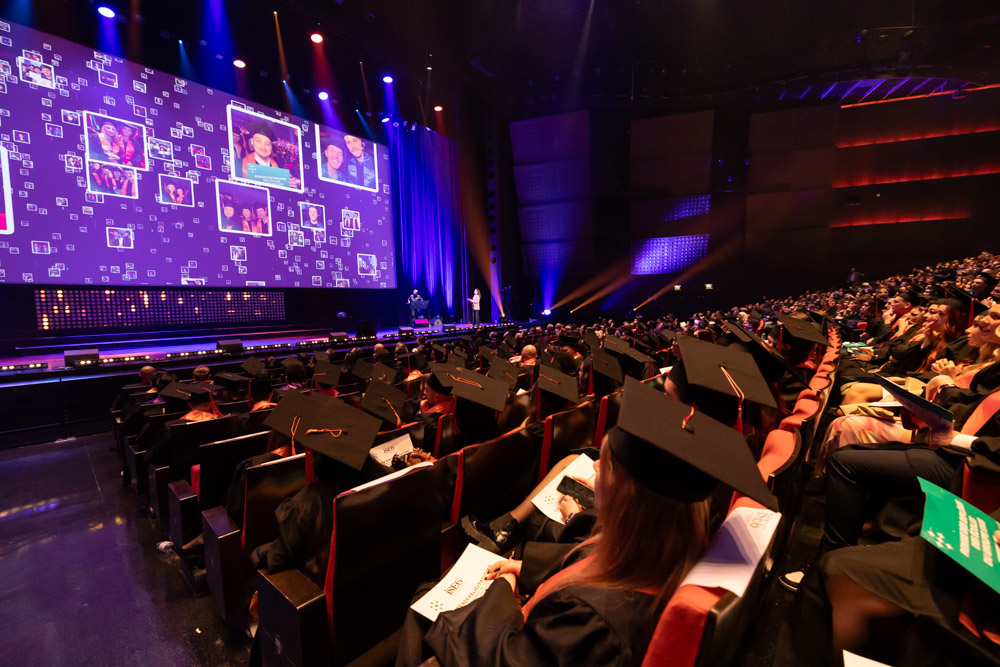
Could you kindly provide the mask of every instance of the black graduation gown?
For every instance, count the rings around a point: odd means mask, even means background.
[[[284,500],[275,511],[279,537],[272,542],[259,546],[251,555],[251,562],[255,568],[266,567],[271,574],[293,568],[300,571],[312,580],[320,589],[324,589],[333,527],[333,502],[338,494],[365,481],[361,471],[357,471],[313,451],[313,464],[317,480],[305,486],[294,495]]]
[[[872,546],[848,547],[827,553],[808,571],[796,598],[795,608],[787,615],[779,632],[774,661],[775,666],[827,665],[832,652],[832,609],[826,595],[825,583],[829,576],[839,575],[910,613],[915,619],[929,621],[946,632],[971,639],[986,658],[985,662],[969,661],[968,657],[942,656],[930,663],[926,658],[914,660],[913,652],[904,651],[898,665],[963,665],[994,664],[1000,657],[1000,649],[985,642],[976,640],[956,621],[967,592],[975,588],[990,600],[996,600],[996,593],[986,589],[974,576],[917,535]],[[1000,518],[1000,512],[994,512],[993,517]]]
[[[424,642],[443,665],[566,665],[640,665],[655,628],[660,610],[655,596],[640,592],[582,586],[569,586],[548,595],[537,603],[526,620],[507,581],[497,580],[480,599],[462,608],[441,614],[424,637]]]

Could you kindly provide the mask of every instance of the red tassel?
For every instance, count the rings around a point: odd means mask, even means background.
[[[306,484],[311,484],[317,481],[315,473],[312,456],[312,451],[306,447],[305,452],[305,480]]]

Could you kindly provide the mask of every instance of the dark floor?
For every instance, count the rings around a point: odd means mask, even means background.
[[[0,452],[0,665],[48,665],[77,664],[100,665],[246,665],[249,649],[230,636],[207,595],[192,595],[184,581],[177,556],[156,551],[155,546],[163,537],[152,519],[140,513],[135,491],[120,488],[120,462],[108,433]],[[791,612],[793,594],[780,586],[775,575],[736,662],[741,667],[771,666],[780,619]],[[814,559],[822,518],[821,486],[815,481],[805,489],[802,509],[785,554],[774,564],[774,574],[802,568]]]
[[[154,545],[162,538],[152,519],[139,515],[135,491],[121,488],[119,460],[108,433],[0,452],[0,665],[245,665],[249,650],[230,639],[207,595],[194,596],[184,583],[177,555],[157,553]]]

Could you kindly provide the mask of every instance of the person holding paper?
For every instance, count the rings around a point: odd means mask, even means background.
[[[1000,662],[1000,647],[981,635],[975,637],[968,627],[987,628],[1000,622],[998,595],[952,559],[945,556],[921,536],[907,536],[898,541],[840,549],[823,555],[804,577],[794,606],[780,629],[773,662],[777,667],[805,665],[838,665],[844,650],[900,667],[935,665],[966,667],[973,665],[994,665]],[[1000,552],[1000,530],[989,536],[983,535],[976,551]],[[1000,519],[1000,509],[992,513],[992,519]]]
[[[486,578],[493,581],[482,597],[449,611],[442,611],[429,627],[411,611],[404,626],[396,665],[418,665],[433,654],[442,664],[509,665],[641,665],[663,607],[701,556],[708,543],[708,499],[719,481],[772,509],[778,505],[766,488],[741,434],[632,378],[627,378],[618,424],[610,432],[597,467],[596,496],[601,530],[568,555],[559,570],[542,582],[522,609],[517,599],[519,566],[509,561],[489,569]]]

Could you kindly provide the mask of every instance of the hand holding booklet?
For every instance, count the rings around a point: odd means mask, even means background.
[[[559,502],[565,492],[558,490],[566,477],[582,481],[587,485],[593,486],[595,477],[593,460],[585,455],[580,455],[564,469],[562,473],[554,479],[541,491],[532,498],[532,503],[535,507],[549,518],[562,524],[566,523],[559,508]],[[585,498],[576,499],[586,508]]]
[[[893,382],[888,378],[878,374],[873,374],[877,381],[888,393],[914,416],[935,431],[951,431],[954,420],[954,416],[950,411],[916,394]]]
[[[410,607],[433,622],[441,612],[454,610],[462,607],[481,597],[493,582],[485,578],[491,566],[503,558],[475,545],[470,544],[438,584]]]

